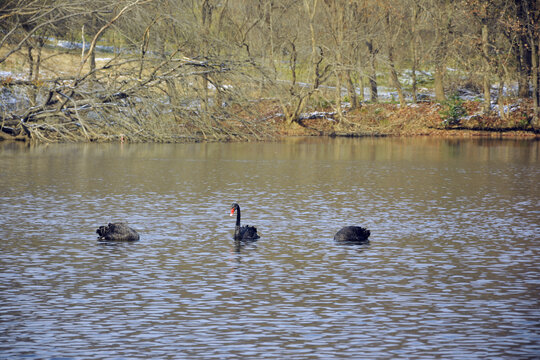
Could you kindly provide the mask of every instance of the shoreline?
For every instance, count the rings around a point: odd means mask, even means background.
[[[248,113],[238,113],[233,117],[222,120],[216,125],[225,130],[220,136],[189,125],[183,124],[181,120],[175,123],[169,123],[165,137],[153,137],[150,125],[130,128],[131,132],[127,128],[93,127],[91,136],[86,133],[82,137],[80,125],[60,136],[52,134],[51,138],[36,138],[28,129],[32,126],[36,129],[45,129],[39,122],[23,123],[13,126],[0,125],[0,141],[15,141],[33,143],[109,143],[120,142],[143,143],[178,143],[267,141],[299,136],[356,137],[424,137],[451,138],[540,139],[540,129],[532,126],[532,109],[525,101],[514,111],[506,113],[503,120],[495,111],[488,115],[481,114],[479,102],[466,102],[467,114],[471,114],[457,120],[451,125],[446,124],[441,111],[442,106],[437,103],[427,103],[411,104],[403,108],[391,103],[372,103],[364,104],[355,110],[345,109],[340,122],[331,108],[321,109],[312,108],[299,119],[288,124],[278,106],[272,102],[261,102]],[[255,119],[253,113],[260,117]]]

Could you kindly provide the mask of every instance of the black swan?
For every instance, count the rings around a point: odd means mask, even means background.
[[[368,239],[370,235],[370,231],[362,227],[356,226],[345,226],[334,235],[334,240],[338,242],[359,243],[368,243],[369,241]]]
[[[110,223],[106,226],[101,226],[95,231],[99,236],[98,240],[113,241],[135,241],[139,240],[139,235],[134,229],[130,228],[127,224],[123,223]]]
[[[234,240],[241,240],[246,241],[259,239],[261,237],[257,234],[257,230],[255,227],[246,225],[241,227],[240,224],[240,220],[241,216],[240,207],[237,203],[232,203],[231,209],[230,216],[233,216],[236,210],[237,215],[234,236]]]

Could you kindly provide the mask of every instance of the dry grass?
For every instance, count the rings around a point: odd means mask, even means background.
[[[56,49],[45,47],[42,49],[39,79],[50,79],[72,77],[77,73],[81,62],[81,51]],[[14,76],[26,79],[26,77],[29,72],[29,60],[25,53],[20,51],[13,54],[4,61],[0,66],[0,70],[12,73]],[[0,49],[0,55],[4,55],[9,49],[5,47]],[[88,63],[83,67],[83,71],[88,72],[90,68]],[[103,54],[103,57],[110,57],[112,54]],[[95,56],[101,58],[101,53]],[[36,56],[35,51],[33,56]]]

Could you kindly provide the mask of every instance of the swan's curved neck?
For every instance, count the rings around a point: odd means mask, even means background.
[[[236,211],[237,211],[236,223],[236,227],[240,227],[240,217],[241,219],[240,207],[237,207]]]

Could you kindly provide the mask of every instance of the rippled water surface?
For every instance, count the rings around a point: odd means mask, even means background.
[[[540,150],[538,141],[407,139],[327,139],[315,138],[271,143],[150,145],[112,144],[25,146],[0,142],[0,359],[151,358],[206,359],[428,359],[439,358],[474,359],[540,358]],[[126,221],[141,233],[141,241],[134,243],[98,244],[94,229],[111,221]],[[236,246],[232,239],[234,219],[228,216],[232,201],[241,204],[243,224],[257,225],[262,238],[254,244]],[[346,246],[333,243],[333,234],[343,225],[366,225],[372,232],[370,245]]]

